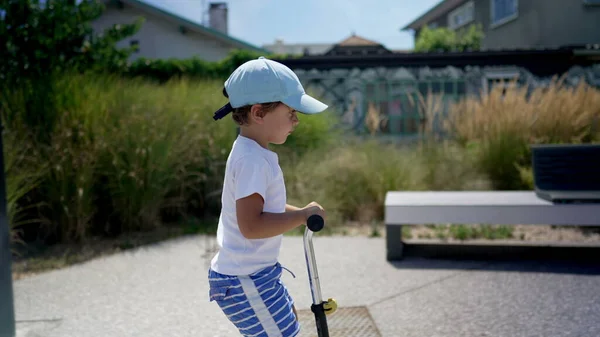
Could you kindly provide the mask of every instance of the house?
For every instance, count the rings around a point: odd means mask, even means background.
[[[264,48],[276,54],[285,55],[318,55],[322,54],[331,48],[334,45],[331,43],[285,43],[283,39],[277,39],[271,44],[266,44],[262,46]]]
[[[600,0],[447,0],[442,0],[438,4],[422,15],[401,29],[415,31],[415,42],[424,26],[431,28],[444,27],[456,30],[474,23],[481,24],[485,35],[482,45],[483,49],[518,49],[541,48],[557,48],[566,46],[596,44],[600,44]]]
[[[392,52],[380,43],[367,39],[352,33],[352,35],[345,39],[334,45],[327,51],[323,54],[328,56],[343,55],[374,55],[391,54]]]
[[[388,54],[393,52],[380,43],[362,37],[353,32],[350,36],[337,43],[310,43],[286,44],[280,39],[276,40],[274,44],[263,45],[263,47],[271,51],[276,54],[286,54],[302,56],[335,55],[375,55]]]
[[[117,43],[118,47],[138,46],[138,51],[131,56],[131,61],[141,57],[153,59],[167,59],[172,58],[185,59],[195,57],[208,61],[219,61],[228,55],[230,51],[237,49],[254,51],[268,55],[269,51],[241,40],[231,37],[228,33],[227,3],[210,3],[209,8],[209,22],[208,26],[183,18],[141,0],[104,0],[106,9],[102,16],[92,23],[92,27],[97,33],[116,24],[132,23],[139,17],[144,17],[145,21],[140,30],[134,35]]]

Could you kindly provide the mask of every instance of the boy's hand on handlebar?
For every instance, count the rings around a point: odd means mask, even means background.
[[[303,208],[303,210],[305,214],[305,220],[309,220],[307,219],[312,215],[316,214],[320,216],[325,220],[326,218],[326,213],[323,207],[317,203],[313,201]]]

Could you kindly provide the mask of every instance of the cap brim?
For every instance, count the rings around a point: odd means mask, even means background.
[[[309,95],[305,94],[294,96],[289,97],[281,101],[291,107],[297,111],[304,114],[316,114],[321,112],[328,108],[328,105],[325,104]]]

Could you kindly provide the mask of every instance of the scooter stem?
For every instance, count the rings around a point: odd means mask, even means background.
[[[313,233],[321,230],[324,225],[324,220],[319,215],[312,215],[307,221],[307,227],[304,233],[304,242],[305,258],[307,263],[309,279],[313,303],[311,307],[311,310],[315,315],[318,337],[329,337],[327,322],[321,291],[315,256],[312,241]]]
[[[304,238],[305,256],[308,268],[308,273],[312,297],[313,304],[320,304],[322,301],[322,296],[319,279],[315,256],[312,242],[313,230],[307,229],[304,234]]]

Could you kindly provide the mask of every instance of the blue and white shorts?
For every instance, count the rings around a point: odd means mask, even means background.
[[[282,337],[290,337],[297,336],[300,330],[300,326],[292,308],[294,303],[285,286],[281,281],[282,266],[278,263],[256,273],[246,276],[233,276],[220,274],[209,268],[208,274],[210,289],[210,301],[216,301],[227,317],[238,329],[242,336],[265,337],[277,336]]]

